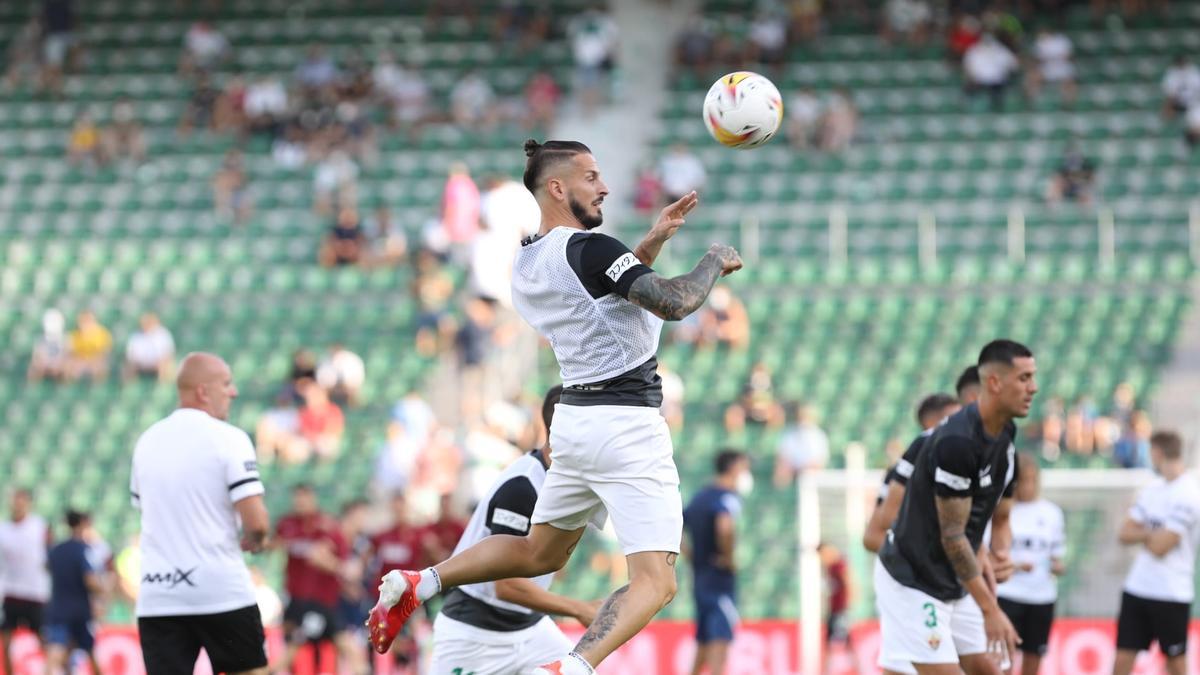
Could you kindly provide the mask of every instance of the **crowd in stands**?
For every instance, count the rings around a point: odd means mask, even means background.
[[[74,381],[85,379],[100,381],[107,379],[114,365],[112,361],[113,336],[90,309],[78,313],[74,328],[68,332],[64,315],[58,309],[50,309],[43,313],[41,334],[35,342],[27,371],[29,381],[51,380]],[[120,367],[121,376],[126,381],[137,379],[168,381],[173,378],[176,354],[173,336],[153,312],[147,312],[141,316],[137,329],[129,335]]]

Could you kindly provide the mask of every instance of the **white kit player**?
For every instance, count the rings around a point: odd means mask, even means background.
[[[1117,654],[1113,675],[1129,675],[1139,652],[1148,649],[1155,641],[1166,658],[1167,672],[1171,675],[1183,675],[1186,671],[1187,636],[1191,604],[1194,598],[1194,573],[1197,547],[1200,542],[1200,482],[1186,470],[1181,437],[1174,432],[1160,431],[1150,437],[1150,459],[1159,476],[1140,493],[1119,533],[1121,544],[1141,547],[1125,581],[1117,629]]]
[[[559,365],[564,388],[549,437],[555,456],[538,499],[528,536],[490,536],[433,568],[389,573],[381,585],[380,601],[367,619],[374,649],[385,652],[407,619],[420,604],[447,588],[502,579],[540,576],[563,568],[588,523],[601,523],[609,516],[628,562],[631,583],[611,594],[574,650],[534,672],[564,675],[586,674],[639,631],[673,598],[676,590],[675,568],[682,532],[682,504],[669,429],[659,410],[663,393],[655,359],[663,320],[682,320],[701,306],[718,278],[741,269],[742,263],[735,249],[715,243],[691,272],[670,279],[657,275],[649,266],[698,201],[694,191],[665,208],[634,252],[612,237],[591,231],[602,224],[601,204],[609,192],[589,147],[574,141],[527,142],[524,182],[539,203],[543,221],[538,234],[523,241],[512,268],[514,308],[551,344]]]
[[[573,646],[549,615],[571,616],[587,627],[595,616],[597,605],[551,593],[548,589],[555,575],[551,573],[532,579],[518,578],[460,586],[447,592],[441,611],[434,623],[431,675],[521,675],[568,652]],[[551,447],[527,453],[507,468],[476,508],[454,553],[467,549],[492,534],[525,535],[529,532],[537,498],[551,463]],[[560,398],[561,386],[555,386],[546,395],[542,409],[545,428],[550,428],[555,406]]]

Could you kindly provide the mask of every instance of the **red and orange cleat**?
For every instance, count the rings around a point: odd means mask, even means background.
[[[420,573],[413,571],[399,571],[406,583],[406,587],[395,604],[388,607],[384,601],[385,594],[381,593],[381,598],[371,611],[366,622],[369,632],[369,637],[372,648],[381,655],[387,652],[409,618],[421,604],[416,595],[416,589],[420,579]]]

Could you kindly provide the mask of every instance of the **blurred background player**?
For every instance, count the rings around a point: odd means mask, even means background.
[[[549,592],[555,574],[551,573],[532,579],[514,578],[457,587],[447,593],[442,609],[434,624],[434,642],[431,675],[457,675],[470,672],[521,675],[568,652],[573,645],[552,620],[551,615],[573,617],[586,627],[594,618],[599,605]],[[524,455],[507,468],[476,508],[455,550],[464,550],[489,535],[502,534],[522,536],[528,534],[539,491],[552,461],[552,448],[548,445]],[[557,384],[546,393],[542,408],[543,425],[548,431],[563,388]]]
[[[293,488],[293,510],[281,518],[276,525],[273,546],[286,550],[285,586],[288,598],[283,618],[284,636],[288,647],[283,660],[272,668],[285,671],[290,669],[300,647],[306,643],[313,647],[315,667],[320,672],[324,644],[333,640],[337,627],[337,609],[342,582],[341,578],[342,566],[348,552],[336,519],[320,510],[314,487],[302,482]],[[327,664],[329,670],[334,670],[337,664]]]
[[[48,557],[48,567],[51,579],[51,594],[46,613],[45,641],[47,645],[46,668],[48,673],[73,672],[68,659],[73,650],[85,652],[92,673],[101,674],[94,652],[95,642],[93,603],[104,590],[99,570],[95,569],[89,559],[89,545],[85,539],[85,533],[89,525],[89,515],[71,509],[64,517],[71,536],[51,548]]]
[[[957,380],[955,386],[955,391],[960,405],[965,406],[976,402],[980,396],[981,382],[978,365],[973,365],[966,367]]]
[[[363,675],[370,671],[369,660],[370,651],[367,646],[365,629],[361,618],[370,610],[371,598],[367,584],[367,564],[371,549],[370,537],[366,533],[367,520],[370,514],[370,503],[362,499],[355,499],[344,504],[339,517],[342,539],[346,546],[348,555],[342,562],[340,594],[337,613],[338,628],[335,640],[343,666],[352,675]]]
[[[822,673],[830,673],[833,662],[832,646],[838,643],[851,660],[854,672],[861,671],[852,645],[847,615],[852,595],[848,563],[845,557],[837,547],[827,542],[822,542],[818,547],[818,553],[823,570],[828,595],[825,628],[825,641],[822,660]]]
[[[706,672],[712,675],[724,674],[728,650],[739,620],[736,604],[736,531],[742,508],[741,496],[749,493],[753,486],[749,458],[739,450],[725,449],[718,454],[714,464],[715,476],[712,483],[694,496],[684,511],[684,523],[688,539],[687,553],[691,560],[696,617],[696,634],[697,648],[692,674],[697,675]]]
[[[428,538],[423,529],[412,522],[405,494],[397,492],[390,497],[391,514],[388,527],[370,538],[370,573],[368,578],[373,581],[395,570],[411,569],[426,561],[423,548]],[[412,628],[406,628],[391,651],[392,657],[398,665],[415,665],[417,658],[417,646]],[[371,600],[378,600],[378,591],[372,582]]]
[[[1023,454],[1019,461],[1014,503],[1010,515],[1012,535],[1012,558],[1015,568],[1012,578],[998,586],[997,593],[1001,607],[1012,623],[1021,641],[1021,675],[1037,675],[1048,645],[1057,597],[1057,577],[1064,573],[1065,537],[1063,510],[1055,504],[1040,497],[1040,470],[1035,457]]]
[[[1010,340],[995,340],[981,350],[978,367],[983,384],[979,401],[951,416],[931,434],[917,460],[897,520],[880,553],[882,565],[876,569],[876,591],[879,602],[884,657],[911,663],[920,674],[958,673],[960,660],[967,674],[996,672],[996,665],[987,654],[1001,643],[1011,652],[1018,639],[983,573],[987,563],[981,547],[987,523],[992,521],[992,549],[1006,557],[1012,541],[1008,523],[1015,466],[1015,418],[1027,415],[1037,389],[1034,358],[1026,347]],[[964,599],[969,593],[982,616]]]
[[[656,357],[663,320],[682,320],[701,306],[718,279],[743,267],[735,249],[715,243],[691,272],[672,278],[660,277],[649,267],[698,201],[694,192],[666,207],[634,253],[613,237],[590,232],[604,222],[601,206],[609,192],[589,147],[574,141],[549,141],[544,145],[531,140],[526,143],[525,185],[537,198],[543,219],[538,235],[525,239],[514,263],[513,301],[521,316],[553,345],[564,386],[550,445],[559,453],[537,502],[534,525],[526,537],[491,536],[434,568],[385,577],[380,603],[372,613],[371,632],[376,649],[385,650],[415,608],[445,588],[506,578],[539,576],[564,567],[589,522],[600,523],[609,515],[628,561],[630,583],[612,594],[573,652],[539,670],[562,675],[585,675],[643,628],[672,599],[676,591],[675,566],[683,524],[679,482],[669,430],[659,410],[663,398]]]
[[[267,663],[264,632],[256,593],[242,552],[261,552],[269,531],[269,516],[262,497],[265,491],[248,434],[227,422],[232,401],[238,394],[229,365],[213,354],[192,353],[181,362],[176,379],[179,408],[143,432],[134,449],[130,485],[132,504],[141,511],[141,576],[137,599],[138,632],[147,675],[174,675],[191,672],[202,649],[207,653],[213,672],[265,674]]]
[[[1117,654],[1113,675],[1130,675],[1139,651],[1147,650],[1154,641],[1166,658],[1166,671],[1172,675],[1183,675],[1187,670],[1186,657],[1190,608],[1194,595],[1194,572],[1197,547],[1200,542],[1200,482],[1187,470],[1181,437],[1174,431],[1158,431],[1151,436],[1151,459],[1158,477],[1142,490],[1120,529],[1119,540],[1124,545],[1140,547],[1125,582],[1117,624]]]
[[[32,512],[32,494],[28,489],[18,488],[12,492],[10,519],[0,523],[0,576],[3,580],[3,614],[0,626],[0,648],[3,652],[5,673],[13,673],[10,649],[13,632],[21,627],[31,631],[37,639],[41,640],[45,605],[50,596],[50,581],[46,569],[47,553],[52,540],[52,534],[45,519]]]

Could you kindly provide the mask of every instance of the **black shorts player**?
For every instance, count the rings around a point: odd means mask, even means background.
[[[231,611],[214,614],[178,616],[141,617],[137,620],[147,675],[180,675],[192,673],[202,648],[207,652],[214,673],[236,673],[266,667],[265,635],[258,606],[250,606]]]

